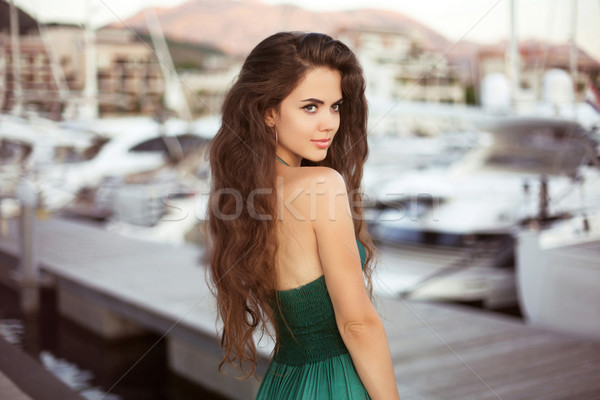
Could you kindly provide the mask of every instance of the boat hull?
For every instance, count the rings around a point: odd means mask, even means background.
[[[600,236],[583,235],[577,239],[561,244],[552,237],[553,232],[526,231],[519,234],[516,254],[517,270],[517,287],[520,305],[525,318],[530,324],[579,336],[600,339]]]

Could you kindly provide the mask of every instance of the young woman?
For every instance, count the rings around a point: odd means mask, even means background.
[[[236,81],[225,98],[222,115],[222,126],[212,142],[209,156],[212,176],[208,229],[210,270],[220,318],[223,322],[222,343],[225,354],[223,362],[251,367],[248,376],[254,372],[257,357],[254,339],[257,330],[274,334],[276,342],[273,358],[262,381],[257,399],[396,399],[398,395],[389,348],[382,323],[370,300],[370,274],[374,248],[362,217],[360,183],[367,154],[367,111],[364,76],[354,54],[342,43],[324,34],[289,32],[276,34],[261,42],[248,56]]]

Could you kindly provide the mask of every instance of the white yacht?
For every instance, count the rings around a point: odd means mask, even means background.
[[[534,219],[557,220],[600,208],[600,169],[591,162],[597,155],[589,134],[575,122],[556,119],[513,117],[500,119],[487,118],[480,128],[490,133],[492,140],[470,151],[462,159],[448,167],[405,172],[367,194],[374,204],[368,216],[371,232],[382,248],[381,291],[416,298],[458,301],[481,301],[485,307],[495,308],[517,303],[514,263],[514,229]]]

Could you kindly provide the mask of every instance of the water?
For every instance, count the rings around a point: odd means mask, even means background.
[[[28,353],[72,388],[88,399],[107,400],[188,400],[209,399],[220,400],[225,398],[202,388],[170,372],[167,367],[166,343],[162,340],[143,356],[160,338],[156,335],[150,334],[142,337],[114,342],[103,339],[60,316],[57,312],[55,292],[47,289],[42,290],[41,312],[36,316],[25,316],[20,311],[18,294],[0,284],[0,334],[4,339]]]

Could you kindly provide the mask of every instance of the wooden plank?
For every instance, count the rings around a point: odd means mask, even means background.
[[[3,400],[33,400],[23,392],[5,375],[0,371],[0,392]]]
[[[504,398],[513,398],[523,388],[525,398],[533,398],[530,393],[543,393],[542,399],[551,395],[567,400],[598,386],[597,377],[588,367],[600,371],[597,360],[600,355],[600,342],[588,342],[558,334],[534,329],[504,318],[489,318],[472,313],[459,313],[449,310],[445,312],[453,318],[438,317],[431,319],[426,310],[418,310],[419,317],[423,320],[420,327],[411,317],[411,323],[403,329],[396,327],[389,329],[391,346],[396,366],[404,372],[397,373],[398,379],[426,389],[429,394],[445,398],[498,398],[494,391]],[[581,384],[576,390],[564,384],[560,389],[552,388],[555,382],[572,380],[575,376]],[[491,389],[479,380],[476,373]]]
[[[0,336],[0,370],[13,385],[18,387],[18,389],[35,400],[84,400],[83,397],[71,389],[50,372],[44,368],[35,360],[30,356],[6,341]],[[4,392],[0,392],[4,400]]]
[[[543,369],[546,364],[556,365],[555,361],[566,362],[570,355],[573,361],[567,364],[567,368],[573,367],[576,363],[590,359],[590,354],[599,355],[599,349],[597,344],[592,350],[576,345],[560,345],[556,340],[548,339],[544,342],[542,337],[520,336],[510,341],[494,343],[484,347],[458,351],[450,346],[445,349],[443,345],[437,344],[431,346],[432,350],[425,350],[424,357],[415,357],[414,361],[408,366],[409,373],[405,373],[402,378],[414,381],[422,377],[428,379],[439,370],[448,370],[459,367],[463,364],[471,368],[492,386],[496,384],[492,377],[505,377],[507,371],[516,370],[521,379],[528,377],[526,371],[536,371],[540,374],[547,373]],[[453,377],[448,384],[453,385]],[[407,360],[400,359],[399,363]],[[570,354],[566,350],[572,350]]]

